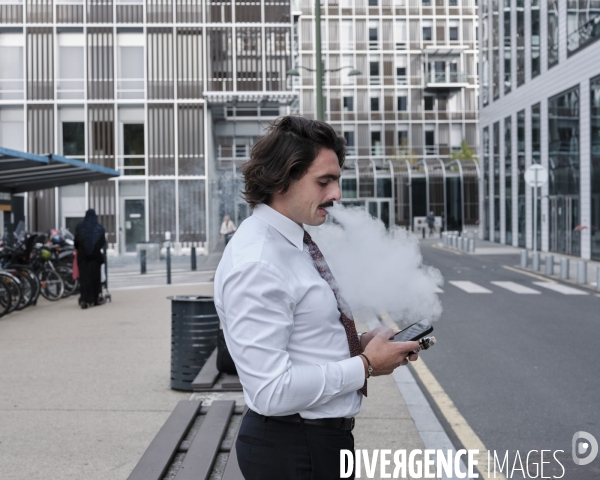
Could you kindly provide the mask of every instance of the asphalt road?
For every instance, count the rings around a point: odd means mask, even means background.
[[[444,310],[442,318],[434,324],[438,345],[422,355],[427,365],[462,414],[489,450],[526,452],[534,449],[565,450],[565,456],[570,458],[573,433],[586,430],[600,440],[600,383],[598,369],[600,362],[600,298],[592,292],[587,295],[567,295],[533,284],[543,280],[505,269],[503,265],[516,266],[519,260],[517,255],[498,255],[482,256],[451,253],[427,242],[421,245],[425,261],[441,270],[446,282],[440,294]],[[519,294],[493,284],[494,281],[508,281],[537,290],[540,294]],[[487,289],[492,293],[468,293],[453,285],[450,281],[469,281]]]

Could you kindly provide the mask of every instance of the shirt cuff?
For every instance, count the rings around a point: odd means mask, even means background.
[[[365,373],[364,364],[359,355],[351,358],[343,360],[338,363],[342,369],[344,378],[343,394],[358,390],[363,387],[365,380]]]

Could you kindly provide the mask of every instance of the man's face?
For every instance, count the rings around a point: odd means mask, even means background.
[[[339,185],[339,179],[341,172],[337,156],[333,150],[327,149],[322,149],[310,166],[305,175],[298,180],[292,181],[289,188],[285,194],[274,194],[271,206],[297,223],[313,226],[318,226],[325,222],[327,214],[326,208],[333,205],[333,201],[339,200],[341,196]]]

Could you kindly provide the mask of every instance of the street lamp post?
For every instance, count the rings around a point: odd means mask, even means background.
[[[316,108],[317,120],[325,121],[323,99],[323,79],[324,71],[322,59],[321,30],[321,21],[320,0],[315,0],[315,19],[316,31],[315,35],[316,43]]]

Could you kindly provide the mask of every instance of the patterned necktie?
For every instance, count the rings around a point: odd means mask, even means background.
[[[359,355],[362,351],[355,324],[351,311],[348,305],[340,294],[339,287],[319,248],[308,233],[305,230],[303,242],[308,246],[309,253],[317,270],[321,276],[329,285],[333,292],[337,302],[340,313],[340,320],[345,330],[350,351],[351,357]],[[363,387],[359,390],[363,395],[367,396],[367,381],[365,380]]]

